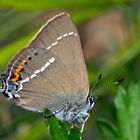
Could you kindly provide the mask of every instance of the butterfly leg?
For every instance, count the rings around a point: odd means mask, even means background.
[[[61,110],[56,111],[53,113],[52,113],[45,115],[44,116],[45,119],[50,118],[60,113],[64,108],[59,109]]]
[[[85,123],[88,119],[90,115],[89,113],[84,113],[83,116],[84,118],[81,125],[81,130],[79,131],[83,132],[84,127]]]
[[[83,132],[84,127],[85,123],[88,119],[90,115],[89,113],[84,113],[80,114],[80,115],[77,120],[78,120],[78,121],[80,124],[80,132]]]

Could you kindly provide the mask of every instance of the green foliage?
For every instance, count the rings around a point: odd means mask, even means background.
[[[59,120],[54,116],[51,117],[46,119],[45,122],[47,128],[48,128],[50,135],[52,139],[53,140],[59,140],[61,137],[61,140],[80,140],[81,135],[80,130],[76,127],[75,126],[72,128],[69,127],[67,123]],[[45,113],[45,115],[49,114],[49,112],[46,108]]]
[[[69,1],[64,0],[56,1],[58,0],[53,0],[53,2],[50,0],[45,1],[43,0],[34,0],[36,1],[30,0],[19,1],[17,0],[1,0],[0,3],[2,7],[8,6],[12,6],[19,9],[23,9],[28,8],[32,9],[41,8],[58,8],[56,7],[63,8],[68,8],[72,7],[76,8],[77,6],[80,7],[90,7],[92,5],[96,6],[98,5],[102,6],[106,7],[105,6],[113,4],[113,3],[118,4],[123,4],[124,2],[126,3],[131,3],[131,0],[129,1],[130,0],[126,0],[123,2],[124,1],[118,0],[113,0],[115,1],[109,0],[105,1],[101,0],[75,0],[77,1],[73,0]]]
[[[139,83],[137,84],[131,84],[131,85],[128,90],[129,91],[125,91],[121,86],[120,88],[117,95],[115,99],[115,103],[117,116],[117,125],[116,127],[108,121],[106,120],[98,120],[97,122],[100,129],[106,140],[138,140],[140,139],[139,135],[140,129],[140,93],[140,88]]]
[[[81,140],[81,138],[79,130],[77,127],[74,127],[69,130],[70,132],[69,133],[68,140]]]
[[[46,20],[44,17],[48,11],[53,9],[63,11],[68,11],[72,18],[76,24],[87,22],[88,19],[92,18],[96,19],[100,15],[104,15],[107,9],[116,9],[121,11],[127,24],[133,23],[134,32],[131,38],[127,40],[125,46],[117,46],[117,48],[109,47],[120,51],[101,63],[95,63],[95,56],[92,61],[93,65],[86,68],[88,68],[90,83],[94,82],[100,73],[103,73],[103,82],[113,81],[119,75],[123,75],[122,77],[135,81],[140,79],[139,73],[140,63],[140,27],[139,29],[140,21],[140,11],[136,0],[106,0],[108,1],[100,0],[72,0],[68,1],[64,0],[45,0],[26,0],[22,1],[16,0],[0,0],[0,70],[5,69],[8,62],[21,48],[25,47],[38,29]],[[97,100],[96,110],[94,120],[91,116],[85,126],[87,126],[83,134],[83,138],[91,140],[94,135],[94,140],[99,140],[99,135],[97,132],[96,134],[97,128],[94,123],[96,119],[100,116],[100,112],[111,117],[112,122],[105,118],[97,120],[97,124],[104,137],[103,140],[140,140],[140,121],[140,112],[139,114],[140,100],[139,94],[140,88],[140,83],[130,85],[128,80],[127,84],[129,88],[127,92],[124,88],[120,88],[116,97],[115,98],[115,108],[116,106],[115,115],[110,112],[113,110],[106,108],[105,103],[112,107],[114,103],[105,102],[104,97],[110,97],[111,93],[116,93],[116,90],[112,88],[114,92],[109,91],[109,94]],[[55,117],[45,120],[46,128],[44,125],[42,116],[41,116],[36,113],[29,112],[17,107],[8,102],[4,102],[4,100],[0,98],[0,139],[13,140],[17,139],[24,140],[40,140],[49,139],[48,134],[50,134],[51,139],[55,140],[59,139],[64,140],[80,140],[81,135],[77,127],[69,128],[68,124],[59,120]],[[106,53],[107,49],[103,47],[103,51]],[[96,55],[97,59],[100,59],[100,56]],[[102,103],[101,107],[97,106]],[[93,129],[90,127],[94,125]],[[92,37],[96,39],[96,36]],[[93,113],[91,109],[91,114]]]
[[[119,135],[117,129],[113,124],[106,120],[102,119],[98,119],[97,122],[97,124],[100,130],[104,136],[105,138],[105,140],[118,140]]]
[[[117,110],[118,124],[119,129],[120,137],[121,140],[139,140],[140,138],[140,136],[138,139],[138,135],[140,128],[140,95],[140,90],[139,83],[136,85],[132,84],[129,88],[127,92],[122,88],[121,87],[118,93],[118,96],[116,97],[115,102]]]

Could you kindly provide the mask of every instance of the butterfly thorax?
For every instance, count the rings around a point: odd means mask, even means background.
[[[74,104],[69,104],[71,103],[67,104],[67,105],[56,112],[54,113],[56,117],[57,117],[61,120],[67,121],[70,122],[74,122],[76,121],[80,123],[85,123],[85,122],[89,116],[90,115],[86,112],[90,109],[93,108],[94,104],[95,106],[95,100],[92,98],[94,97],[88,96],[86,101],[82,103],[77,103],[77,102]]]

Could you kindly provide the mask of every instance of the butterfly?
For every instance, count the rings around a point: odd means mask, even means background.
[[[70,17],[67,13],[63,12],[55,16],[49,20],[47,22],[37,33],[29,43],[28,45],[15,55],[9,63],[6,73],[0,78],[2,82],[2,86],[0,87],[0,91],[9,99],[15,101],[19,105],[29,110],[39,112],[43,112],[46,107],[51,111],[52,115],[54,115],[61,120],[67,121],[71,123],[77,122],[81,124],[83,130],[83,128],[85,123],[89,116],[88,110],[92,108],[95,104],[95,100],[89,93],[89,83],[86,65],[85,62],[81,46],[81,44],[78,32]]]

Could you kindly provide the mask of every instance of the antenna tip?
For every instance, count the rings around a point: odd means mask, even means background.
[[[119,84],[124,81],[124,78],[123,78],[119,80],[114,83],[115,84]]]
[[[102,76],[102,74],[99,75],[99,80],[101,80]]]

